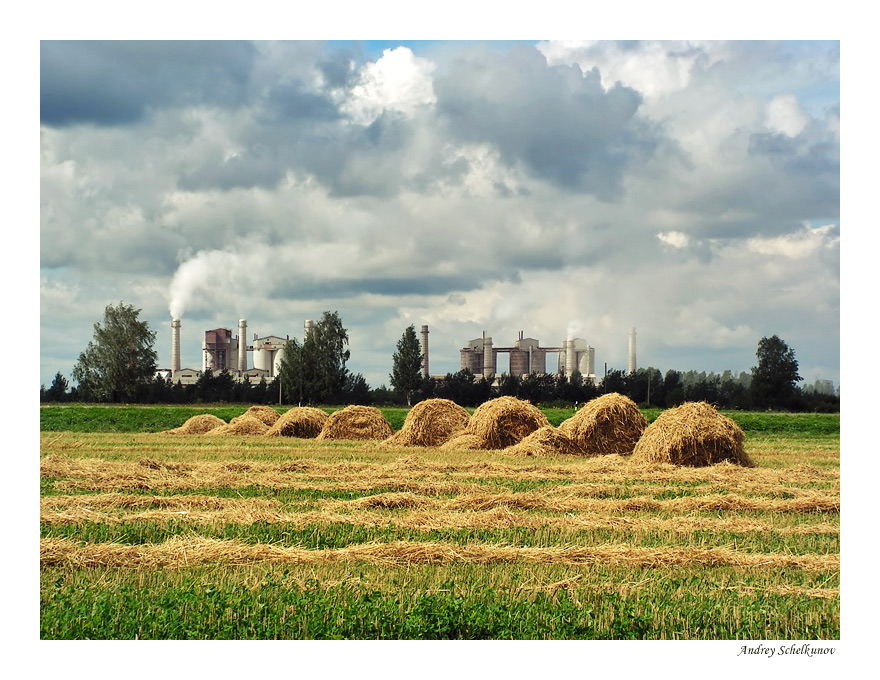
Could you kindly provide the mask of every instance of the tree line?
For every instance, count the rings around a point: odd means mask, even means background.
[[[470,408],[499,396],[513,396],[536,404],[566,406],[583,404],[605,393],[618,392],[644,407],[668,408],[689,401],[706,401],[724,409],[838,412],[840,395],[825,394],[816,386],[801,386],[794,350],[776,335],[760,339],[756,353],[757,365],[748,372],[713,373],[642,368],[631,373],[611,368],[597,385],[576,371],[570,377],[554,374],[519,376],[505,374],[485,380],[465,368],[440,379],[421,376],[422,352],[413,326],[406,327],[391,358],[390,387],[371,388],[361,374],[354,374],[345,366],[350,357],[348,332],[337,312],[326,312],[303,341],[288,340],[277,376],[254,384],[240,381],[229,371],[204,371],[195,383],[186,385],[156,375],[155,334],[138,317],[141,310],[120,303],[106,308],[103,323],[95,323],[94,338],[80,355],[71,375],[77,384],[71,386],[59,371],[49,387],[41,386],[41,402],[208,403],[291,404],[308,405],[412,405],[428,398],[444,398]]]

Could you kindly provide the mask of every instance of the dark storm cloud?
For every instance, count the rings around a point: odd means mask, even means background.
[[[457,60],[446,75],[437,78],[434,85],[438,111],[445,120],[450,133],[469,142],[491,142],[508,163],[522,162],[536,175],[567,189],[578,189],[605,199],[618,193],[623,172],[634,159],[650,155],[655,143],[652,134],[634,118],[642,99],[635,90],[618,85],[605,92],[595,69],[584,75],[577,66],[548,66],[544,57],[532,47],[516,46],[509,54],[475,53]]]
[[[309,90],[300,82],[279,84],[268,95],[267,104],[268,108],[276,122],[299,119],[325,121],[338,119],[340,115],[337,107],[326,94]]]
[[[41,123],[58,126],[80,123],[115,125],[138,121],[149,108],[207,103],[230,106],[240,105],[246,99],[255,50],[253,45],[241,42],[113,41],[42,41],[40,65]]]

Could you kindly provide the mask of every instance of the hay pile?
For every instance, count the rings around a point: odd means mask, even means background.
[[[551,425],[547,425],[539,428],[530,434],[518,443],[504,450],[505,454],[529,456],[566,455],[582,455],[583,451],[567,434]]]
[[[570,418],[562,422],[559,427],[560,432],[568,436],[585,455],[607,455],[611,454],[628,455],[632,453],[637,443],[648,425],[647,420],[633,400],[617,393],[608,393],[590,401]]]
[[[226,425],[226,422],[217,416],[210,414],[200,414],[189,418],[182,426],[163,432],[166,434],[204,434],[218,427]]]
[[[265,435],[269,428],[263,421],[247,413],[232,419],[229,423],[211,430],[208,434],[212,435],[227,436],[250,435]]]
[[[367,406],[351,405],[331,414],[327,419],[321,432],[315,439],[319,440],[383,440],[393,435],[393,428],[377,408]]]
[[[311,407],[294,407],[279,417],[266,433],[267,436],[278,436],[304,438],[316,438],[321,432],[329,415],[324,411]]]
[[[744,434],[733,420],[718,413],[714,407],[705,402],[687,402],[678,407],[666,410],[645,431],[635,448],[632,460],[639,463],[668,463],[684,466],[703,467],[726,461],[747,467],[755,467],[743,448]]]
[[[498,398],[485,402],[477,408],[471,417],[466,428],[450,439],[440,448],[449,449],[503,449],[518,443],[534,431],[550,424],[545,415],[531,403],[507,396]]]
[[[269,406],[256,405],[251,407],[242,415],[245,416],[254,417],[270,427],[278,420],[280,416],[278,412]]]
[[[451,436],[467,427],[470,417],[466,410],[451,400],[435,398],[426,400],[416,404],[407,415],[404,424],[399,431],[383,442],[384,445],[395,446],[424,446],[429,447],[439,446],[449,440]]]

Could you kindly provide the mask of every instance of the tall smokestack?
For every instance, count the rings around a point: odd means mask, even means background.
[[[483,375],[484,379],[488,379],[490,375],[494,376],[495,372],[495,366],[493,349],[492,338],[486,336],[485,330],[483,333]]]
[[[422,376],[427,379],[429,376],[428,343],[428,333],[429,335],[428,325],[421,325],[421,352],[423,356],[422,359]]]
[[[629,361],[628,372],[631,374],[636,371],[636,330],[634,326],[629,329]]]
[[[172,378],[181,370],[180,361],[180,329],[181,323],[180,319],[174,319],[171,324],[172,328],[172,337],[171,364]]]
[[[247,370],[247,321],[244,319],[240,319],[239,322],[238,358],[238,370],[243,373]]]

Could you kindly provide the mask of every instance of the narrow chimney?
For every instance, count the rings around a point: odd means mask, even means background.
[[[429,335],[428,325],[421,325],[421,352],[423,356],[422,359],[422,375],[424,379],[429,377],[428,343],[428,333]]]
[[[172,322],[172,351],[171,364],[172,378],[181,371],[180,360],[180,329],[181,323],[180,319],[174,319]]]
[[[636,371],[636,330],[634,326],[629,329],[629,359],[628,372],[631,374]]]
[[[238,357],[238,370],[243,374],[247,369],[247,321],[244,319],[240,319],[239,322]]]

